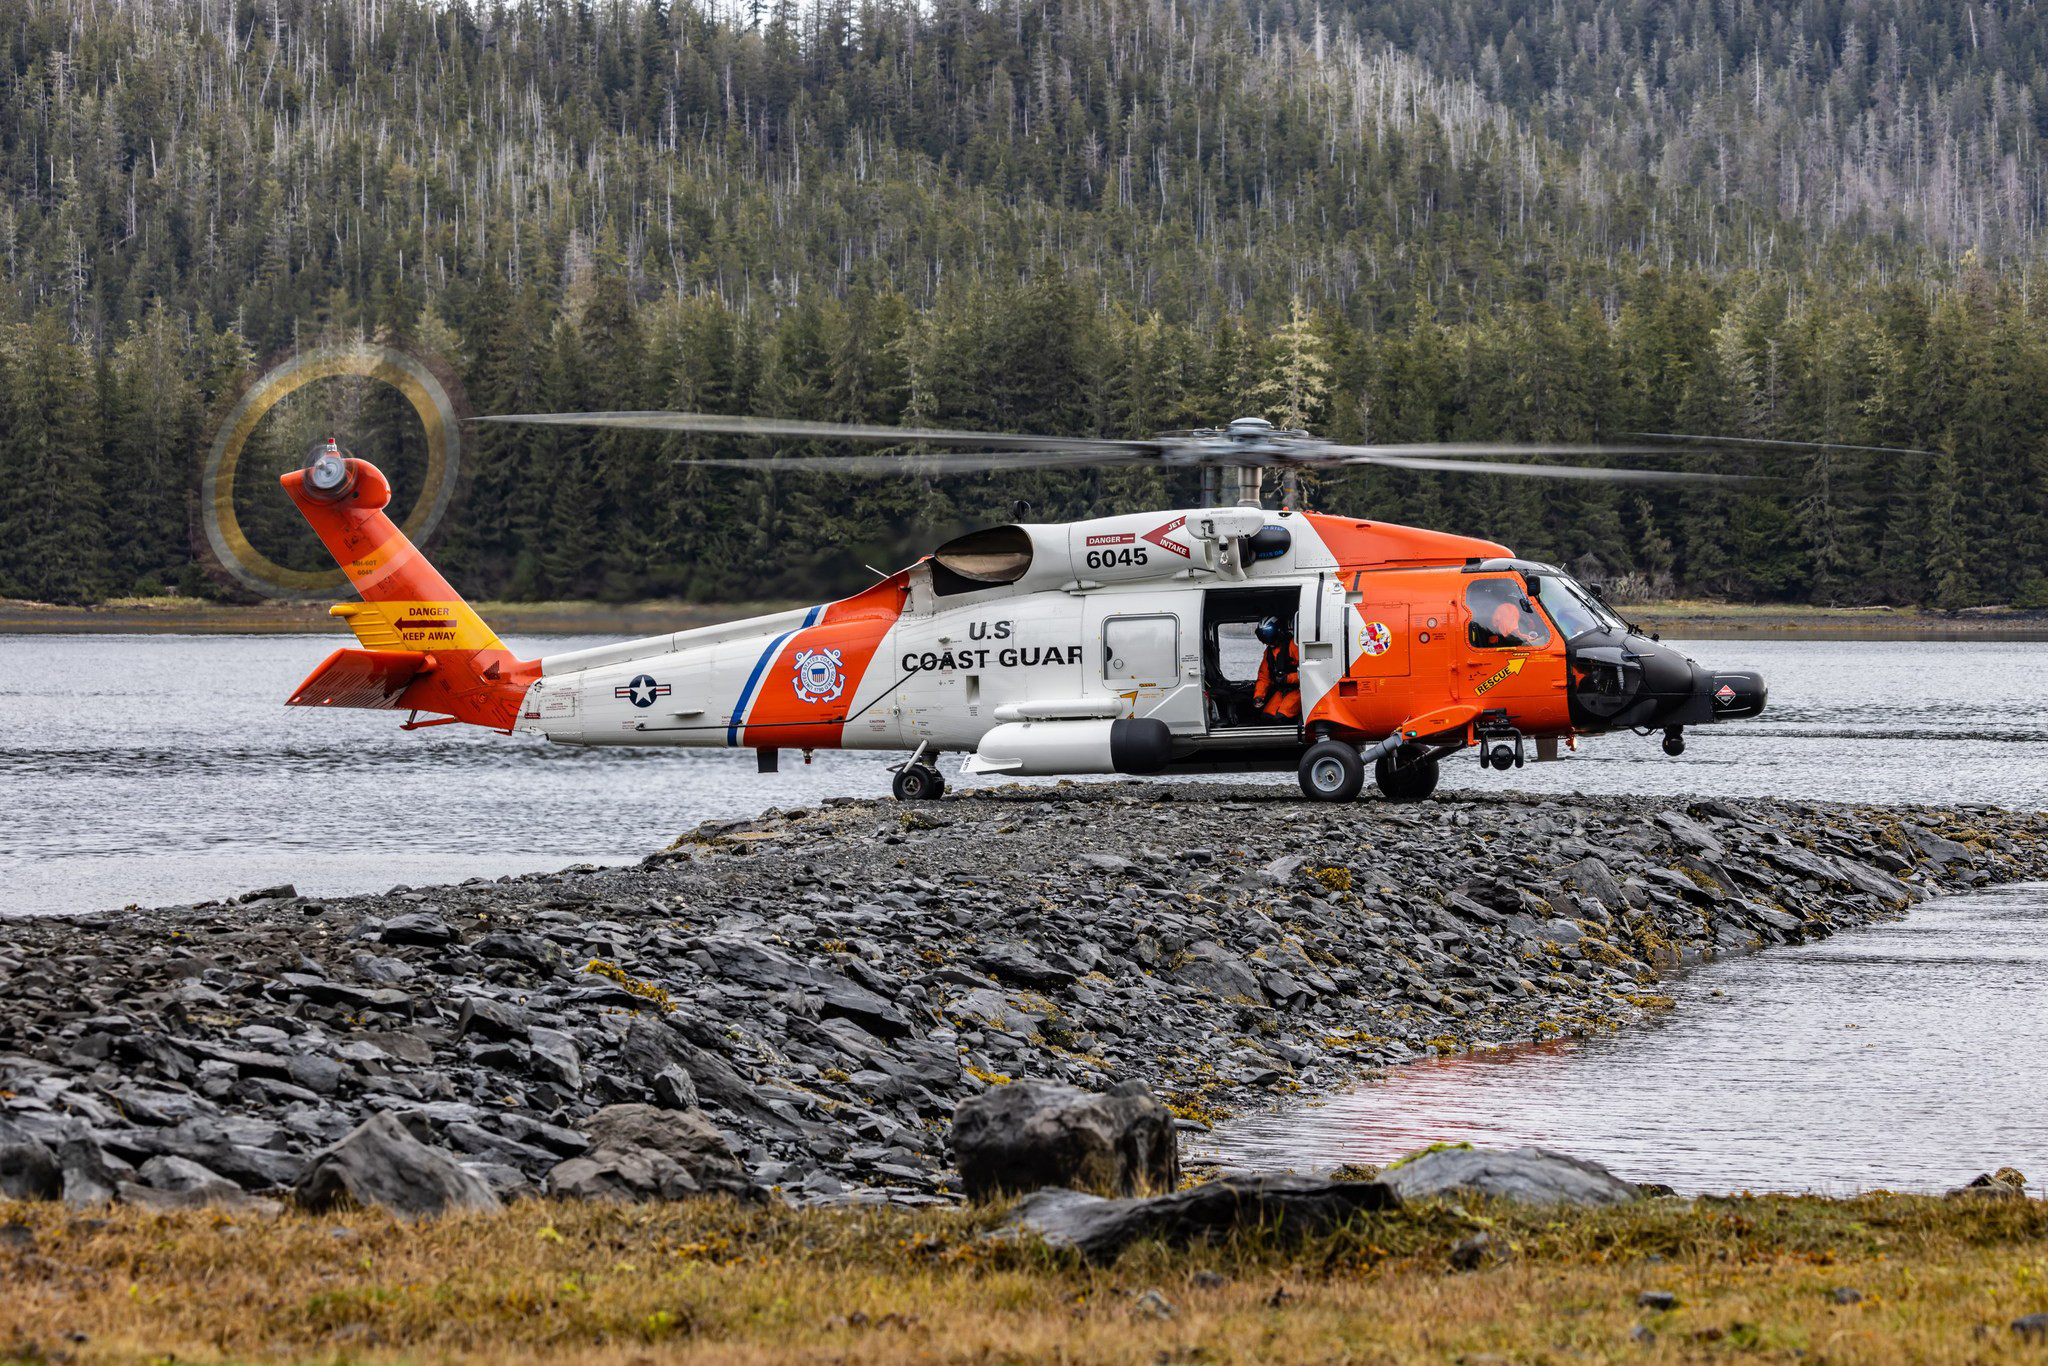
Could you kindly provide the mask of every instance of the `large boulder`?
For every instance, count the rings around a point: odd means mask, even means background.
[[[1108,1261],[1133,1241],[1154,1237],[1178,1245],[1243,1229],[1267,1229],[1298,1237],[1323,1233],[1359,1213],[1397,1208],[1401,1198],[1390,1186],[1378,1181],[1336,1181],[1284,1175],[1232,1177],[1148,1199],[1109,1199],[1068,1190],[1042,1190],[1021,1201],[1008,1224],[1017,1233],[1036,1235],[1053,1248],[1074,1248],[1093,1261]]]
[[[548,1193],[563,1199],[602,1200],[630,1203],[657,1200],[675,1200],[702,1193],[702,1189],[683,1167],[659,1152],[642,1148],[623,1150],[606,1148],[594,1150],[588,1155],[565,1160],[550,1171],[546,1182]]]
[[[1126,1082],[1100,1095],[1058,1082],[1028,1080],[997,1087],[961,1102],[956,1109],[952,1136],[956,1162],[968,1197],[978,1200],[1050,1187],[1064,1187],[1120,1197],[1175,1190],[1180,1178],[1173,1115],[1139,1082]]]
[[[671,1199],[714,1190],[745,1196],[756,1193],[745,1170],[716,1128],[695,1110],[662,1109],[643,1104],[620,1104],[602,1108],[584,1124],[592,1143],[590,1151],[560,1163],[548,1175],[549,1192],[567,1198],[601,1198],[628,1201]]]
[[[1621,1204],[1638,1198],[1638,1189],[1599,1164],[1535,1146],[1526,1146],[1504,1151],[1449,1147],[1426,1152],[1391,1166],[1378,1178],[1408,1200],[1435,1196],[1474,1194],[1533,1204],[1592,1206]]]
[[[333,1145],[315,1155],[293,1190],[300,1205],[317,1212],[334,1206],[346,1197],[363,1206],[376,1205],[406,1216],[438,1215],[453,1210],[496,1211],[502,1205],[488,1184],[446,1153],[418,1141],[392,1113],[374,1115]]]
[[[583,1125],[595,1149],[644,1148],[659,1152],[685,1167],[701,1184],[712,1185],[728,1182],[745,1182],[747,1173],[718,1130],[698,1111],[662,1109],[642,1104],[622,1104],[603,1107]]]

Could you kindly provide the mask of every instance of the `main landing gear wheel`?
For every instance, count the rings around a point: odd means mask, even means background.
[[[1420,759],[1396,766],[1394,753],[1380,757],[1375,763],[1374,782],[1387,800],[1401,802],[1421,801],[1432,795],[1439,783],[1440,765],[1436,758]]]
[[[936,768],[921,763],[905,766],[896,772],[892,785],[893,794],[899,801],[913,801],[934,800],[942,796],[945,790],[945,779]]]
[[[1364,765],[1358,750],[1352,746],[1333,740],[1323,740],[1310,747],[1300,760],[1299,777],[1303,792],[1311,801],[1340,802],[1353,800],[1361,790],[1364,782]]]

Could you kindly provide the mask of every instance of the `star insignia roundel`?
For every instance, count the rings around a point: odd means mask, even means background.
[[[628,684],[615,688],[614,693],[617,698],[630,701],[632,705],[641,708],[651,707],[657,698],[670,695],[672,691],[672,685],[659,683],[651,675],[642,674],[633,678]]]

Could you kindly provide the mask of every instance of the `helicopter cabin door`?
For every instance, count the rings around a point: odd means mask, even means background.
[[[1154,600],[1143,596],[1100,598],[1092,603],[1089,660],[1094,675],[1090,687],[1128,702],[1127,716],[1162,720],[1176,734],[1200,734],[1203,728],[1198,642],[1192,628],[1175,609],[1184,602],[1184,594]]]
[[[1346,596],[1342,580],[1330,574],[1318,574],[1314,582],[1304,587],[1296,625],[1300,657],[1300,682],[1305,708],[1311,708],[1337,687],[1340,679],[1348,672],[1353,644],[1350,637]]]

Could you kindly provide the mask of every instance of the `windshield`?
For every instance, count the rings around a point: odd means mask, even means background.
[[[1618,617],[1573,580],[1558,574],[1544,574],[1540,601],[1566,639],[1573,639],[1587,632],[1604,628],[1626,632],[1628,628]]]

